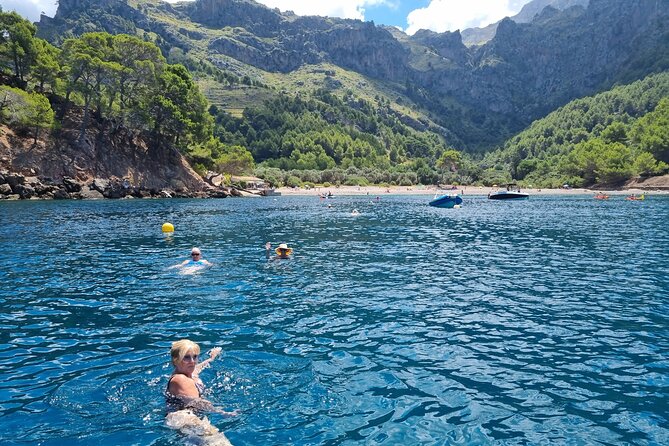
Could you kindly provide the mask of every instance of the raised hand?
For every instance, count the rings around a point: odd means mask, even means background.
[[[216,347],[212,349],[209,351],[210,359],[214,359],[220,354],[222,350],[221,347]]]

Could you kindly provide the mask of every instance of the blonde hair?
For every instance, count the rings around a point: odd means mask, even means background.
[[[172,343],[172,346],[170,352],[173,365],[175,365],[180,362],[183,361],[183,357],[187,354],[188,351],[193,351],[196,355],[200,355],[200,347],[194,342],[187,339],[182,339]]]

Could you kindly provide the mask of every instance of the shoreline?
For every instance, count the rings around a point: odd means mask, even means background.
[[[426,186],[422,187],[414,186],[392,186],[388,187],[372,186],[334,186],[330,187],[317,187],[309,189],[283,187],[275,189],[283,196],[317,196],[330,193],[334,196],[357,196],[418,195],[443,195],[449,193],[456,193],[466,196],[486,196],[491,192],[503,189],[498,187],[470,186],[463,186],[456,189],[442,189],[435,186]],[[562,189],[548,189],[529,188],[521,190],[531,195],[594,195],[602,191],[611,196],[626,196],[634,194],[661,195],[669,195],[669,190],[647,190],[636,188],[612,191],[580,188]]]

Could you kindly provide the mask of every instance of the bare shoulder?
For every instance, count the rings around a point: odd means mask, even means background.
[[[169,383],[169,392],[174,395],[185,396],[192,396],[196,397],[199,396],[194,380],[184,375],[180,374],[175,374],[171,379]]]

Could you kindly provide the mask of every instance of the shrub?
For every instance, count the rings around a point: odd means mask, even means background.
[[[299,187],[301,186],[302,182],[297,176],[291,175],[286,179],[286,185],[289,187]]]

